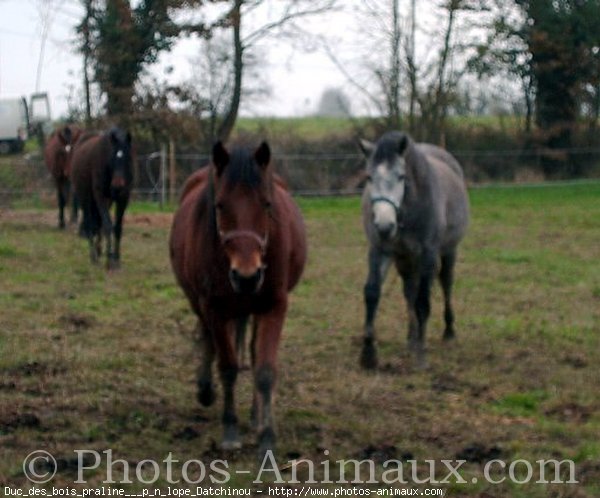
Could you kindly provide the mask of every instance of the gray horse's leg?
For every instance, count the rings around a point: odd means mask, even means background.
[[[430,297],[432,284],[435,272],[435,256],[429,251],[425,251],[421,256],[418,289],[415,302],[415,311],[418,323],[416,338],[416,342],[413,344],[417,359],[417,363],[420,368],[425,368],[427,365],[425,355],[425,337],[427,321],[430,314]]]
[[[415,355],[419,368],[424,368],[427,366],[425,354],[424,340],[427,320],[430,312],[430,293],[435,267],[435,260],[428,251],[421,255],[418,262],[414,261],[400,269],[404,285],[403,289],[407,306],[408,320],[408,340],[409,348]]]
[[[197,398],[200,404],[204,406],[209,406],[213,404],[216,398],[212,377],[212,365],[214,361],[215,353],[214,343],[212,337],[199,320],[197,324],[197,333],[201,338],[203,345],[203,354],[202,363],[197,382],[198,389]]]
[[[454,268],[456,259],[456,251],[452,249],[452,251],[441,256],[441,267],[439,277],[444,296],[444,312],[445,328],[443,338],[447,340],[453,339],[455,335],[454,324],[454,314],[451,301],[454,272]]]
[[[387,274],[391,261],[390,257],[384,254],[377,248],[371,247],[369,251],[368,260],[369,269],[366,283],[364,287],[364,297],[366,313],[365,322],[365,332],[363,346],[360,359],[361,366],[366,369],[374,369],[377,365],[377,353],[375,343],[375,335],[374,322],[381,292],[381,288]]]

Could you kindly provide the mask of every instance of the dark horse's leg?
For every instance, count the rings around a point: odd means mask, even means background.
[[[66,178],[56,179],[57,189],[57,196],[59,212],[59,228],[64,230],[65,226],[64,211],[67,201],[68,197],[68,181]]]
[[[78,198],[75,192],[71,189],[71,193],[70,191],[71,197],[71,214],[70,223],[72,224],[76,224],[78,216],[79,204]]]
[[[238,425],[238,421],[235,408],[234,390],[238,372],[238,365],[236,348],[235,343],[235,323],[232,321],[225,322],[217,317],[213,317],[211,321],[211,330],[219,359],[219,370],[222,383],[224,396],[223,415],[222,419],[224,432],[221,448],[225,450],[233,450],[241,448],[241,442],[239,436]]]
[[[214,361],[215,353],[215,349],[212,336],[199,319],[197,325],[197,332],[200,340],[202,341],[204,354],[202,360],[202,365],[200,369],[197,383],[198,387],[198,401],[204,406],[209,406],[213,404],[216,397],[213,385],[212,376],[212,365]]]
[[[123,199],[120,199],[116,202],[114,232],[114,252],[112,253],[108,252],[108,266],[112,269],[118,268],[120,264],[120,246],[124,213],[128,203],[128,197]]]
[[[451,302],[454,268],[456,257],[456,252],[453,248],[453,250],[441,256],[441,267],[439,277],[444,296],[444,312],[445,328],[443,338],[447,340],[453,339],[455,335],[454,324],[454,315]]]
[[[369,267],[367,280],[364,289],[364,298],[366,311],[365,324],[365,333],[362,351],[360,361],[362,367],[366,369],[374,369],[377,365],[377,354],[375,342],[375,336],[374,321],[381,293],[381,289],[389,268],[390,261],[390,257],[384,254],[377,248],[371,247],[369,251],[368,260]]]
[[[110,270],[115,268],[119,265],[115,263],[113,248],[113,236],[114,226],[110,214],[110,201],[99,196],[95,200],[98,211],[101,221],[102,232],[106,239],[107,268]]]
[[[272,401],[273,391],[276,380],[276,368],[278,347],[287,309],[287,296],[282,296],[272,310],[265,314],[257,316],[256,334],[254,340],[254,357],[255,411],[258,435],[258,456],[262,459],[267,451],[274,449],[276,440],[272,409]]]
[[[97,237],[98,229],[97,216],[95,212],[93,204],[85,202],[82,207],[83,213],[83,219],[81,228],[81,232],[84,237],[88,239],[90,259],[92,263],[97,263],[100,255],[98,244],[93,240]]]

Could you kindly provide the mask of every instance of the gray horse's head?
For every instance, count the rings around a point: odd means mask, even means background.
[[[367,175],[373,221],[374,226],[381,240],[390,240],[397,233],[402,205],[405,193],[407,169],[404,155],[408,146],[409,140],[406,134],[398,132],[388,132],[382,136],[376,144],[360,139],[360,146],[367,159]]]

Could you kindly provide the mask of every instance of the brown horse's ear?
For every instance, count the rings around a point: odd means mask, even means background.
[[[212,153],[212,161],[215,166],[217,171],[217,175],[220,176],[225,168],[229,162],[229,154],[220,140],[213,146]]]
[[[255,161],[261,169],[265,169],[269,165],[271,154],[270,148],[266,141],[263,141],[257,149],[254,154]]]
[[[369,158],[375,149],[375,144],[367,140],[363,139],[359,139],[359,146],[365,157]]]

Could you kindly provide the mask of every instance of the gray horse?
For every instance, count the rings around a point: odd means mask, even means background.
[[[444,339],[454,338],[454,316],[451,304],[451,291],[458,244],[465,234],[469,216],[468,200],[462,170],[456,159],[443,149],[430,144],[415,143],[407,134],[395,131],[384,134],[376,144],[361,139],[360,145],[367,158],[367,184],[364,190],[362,208],[364,224],[370,247],[368,257],[369,273],[364,289],[366,312],[364,345],[361,356],[361,365],[369,370],[377,366],[374,321],[382,286],[392,261],[402,278],[408,311],[408,341],[420,367],[426,367],[424,344],[426,323],[430,313],[430,294],[433,281],[437,273],[444,293],[445,307],[445,324]]]

